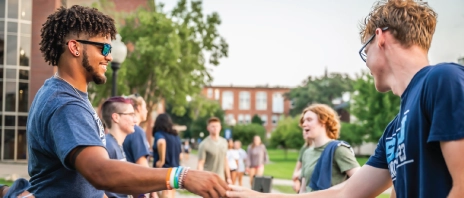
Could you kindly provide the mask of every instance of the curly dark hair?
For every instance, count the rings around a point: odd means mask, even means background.
[[[154,137],[156,132],[166,132],[177,136],[178,134],[178,132],[174,129],[173,128],[173,123],[171,118],[168,114],[165,113],[158,115],[155,121],[155,122],[152,133]]]
[[[115,39],[116,29],[113,19],[109,16],[102,13],[96,9],[77,5],[75,5],[70,8],[61,7],[53,14],[49,15],[41,30],[41,36],[40,49],[43,54],[45,60],[50,65],[56,66],[57,65],[61,55],[64,51],[66,42],[64,39],[70,34],[80,35],[83,33],[90,37],[93,37],[99,35],[110,35],[111,39]]]

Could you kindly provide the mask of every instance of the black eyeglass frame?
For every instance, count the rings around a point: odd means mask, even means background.
[[[367,59],[367,55],[368,54],[364,53],[364,51],[366,47],[374,38],[376,34],[374,33],[367,41],[362,47],[359,51],[359,54],[361,58],[365,63]],[[380,29],[383,31],[385,31],[389,29],[388,27],[384,27]]]

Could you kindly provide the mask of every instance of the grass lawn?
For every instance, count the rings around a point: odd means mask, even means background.
[[[285,152],[284,150],[276,149],[270,149],[268,151],[271,162],[271,163],[266,165],[264,174],[267,175],[275,177],[273,178],[286,179],[291,179],[293,172],[298,156],[298,151],[296,150],[289,150],[287,153],[287,158],[285,158]],[[367,162],[367,158],[357,158],[357,160],[361,166],[365,164]]]
[[[0,179],[0,184],[2,184],[10,186],[14,183],[13,182],[5,181],[4,179]]]

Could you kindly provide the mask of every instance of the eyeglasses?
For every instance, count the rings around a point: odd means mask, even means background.
[[[123,115],[128,115],[134,117],[135,117],[135,113],[118,113],[116,114]]]
[[[85,44],[89,44],[98,46],[102,47],[102,48],[101,52],[104,57],[105,55],[105,57],[109,55],[109,53],[111,53],[112,46],[110,44],[106,43],[96,42],[84,40],[75,40],[78,42]],[[68,45],[68,43],[65,44]]]
[[[364,50],[365,50],[366,46],[374,39],[375,35],[375,32],[362,47],[359,51],[359,54],[361,58],[365,63],[367,59],[367,55]],[[388,29],[388,27],[385,27],[380,29],[383,31],[389,30]]]

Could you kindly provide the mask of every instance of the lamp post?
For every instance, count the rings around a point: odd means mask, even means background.
[[[120,68],[120,64],[125,60],[127,53],[127,48],[125,44],[121,41],[121,37],[119,33],[116,36],[116,40],[112,40],[112,55],[113,59],[111,63],[111,67],[113,71],[112,88],[112,96],[116,96],[117,94],[117,73]]]

